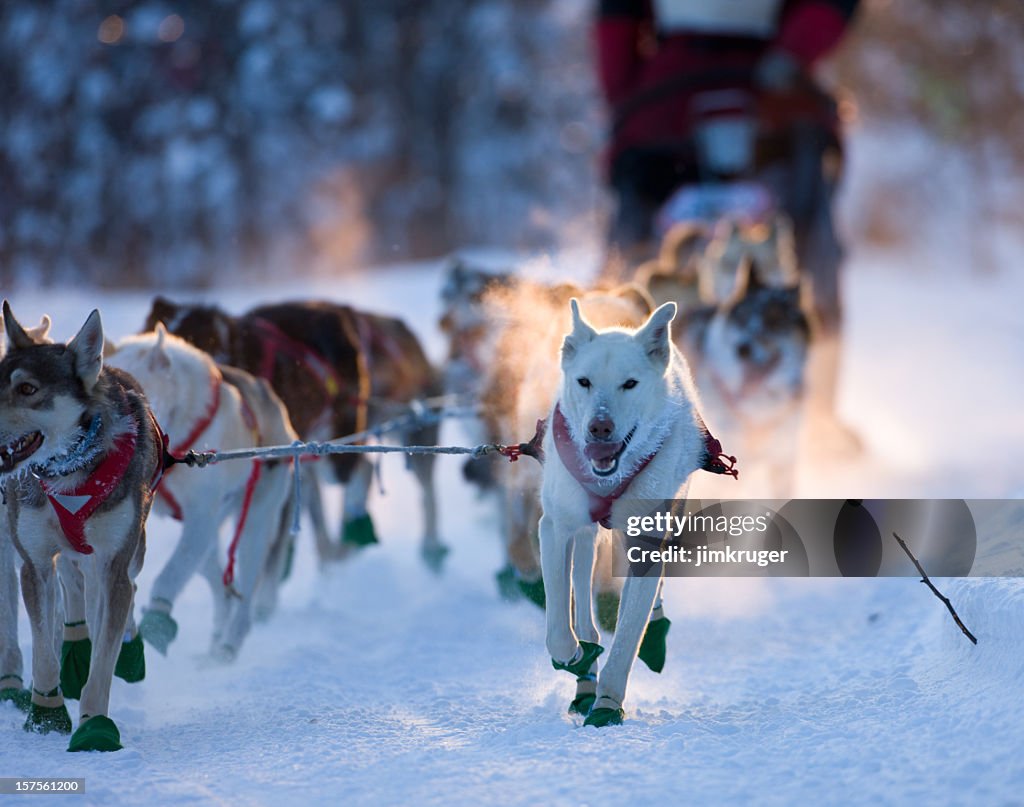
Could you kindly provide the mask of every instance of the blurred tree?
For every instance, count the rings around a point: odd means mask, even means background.
[[[78,278],[101,284],[203,284],[236,273],[334,271],[371,262],[439,254],[469,243],[516,247],[552,246],[598,232],[593,215],[602,206],[595,174],[604,132],[589,51],[591,0],[105,0],[4,0],[0,13],[0,281],[49,284]],[[950,0],[871,0],[835,69],[836,81],[851,94],[861,119],[909,119],[977,155],[978,176],[1004,176],[1006,160],[1024,161],[1024,103],[1023,5],[1017,0],[964,4]]]

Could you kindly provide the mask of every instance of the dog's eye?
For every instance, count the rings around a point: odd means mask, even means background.
[[[633,389],[637,386],[638,382],[636,379],[631,378],[626,381],[622,384],[622,389],[627,390]]]
[[[34,395],[38,390],[38,388],[30,383],[26,382],[18,384],[17,391],[20,395],[29,396]]]
[[[585,377],[581,377],[576,380],[580,386],[588,390],[591,386],[591,381]]]

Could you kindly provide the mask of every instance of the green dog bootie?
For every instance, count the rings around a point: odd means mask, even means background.
[[[25,731],[43,734],[54,732],[65,734],[70,734],[72,730],[72,724],[65,705],[53,706],[44,706],[30,701],[27,717],[23,727]],[[38,697],[47,698],[57,698],[60,694],[59,689],[55,689],[48,693],[36,693]]]
[[[517,577],[515,568],[511,564],[507,564],[495,574],[495,579],[499,595],[503,600],[510,601],[516,601],[522,597],[522,593],[517,583]]]
[[[554,669],[567,671],[578,677],[583,676],[588,674],[592,665],[597,658],[603,653],[604,649],[601,645],[585,641],[580,641],[580,658],[576,660],[572,660],[568,662],[559,662],[552,658],[552,665]]]
[[[638,656],[653,672],[659,673],[663,670],[666,659],[666,638],[672,622],[666,617],[662,616],[649,622],[639,649]]]
[[[608,633],[612,633],[616,630],[620,599],[619,593],[614,592],[601,592],[596,595],[596,600],[597,620],[602,630]]]
[[[31,694],[29,690],[16,687],[0,689],[0,703],[5,702],[12,702],[21,712],[28,712],[30,707],[31,699]]]
[[[77,700],[81,697],[81,691],[88,678],[89,674],[91,651],[91,642],[89,638],[74,640],[63,640],[61,650],[60,687],[65,698]]]
[[[596,699],[596,675],[589,673],[577,677],[577,686],[576,695],[570,704],[567,712],[581,715],[586,717],[589,713]]]
[[[342,542],[347,544],[359,547],[363,547],[379,543],[371,517],[367,514],[353,519],[344,524]]]
[[[543,610],[546,606],[546,598],[543,578],[539,577],[535,580],[529,580],[521,577],[517,580],[518,588],[527,599]]]
[[[584,722],[584,726],[589,726],[602,727],[612,725],[621,725],[625,718],[624,710],[620,707],[611,708],[605,707],[591,709]]]
[[[430,545],[421,548],[421,555],[427,567],[435,574],[440,574],[443,570],[445,560],[451,549],[446,545],[438,543]]]
[[[162,655],[166,656],[169,645],[176,637],[178,630],[178,625],[169,613],[160,610],[150,609],[145,611],[138,628],[138,635],[148,642]]]
[[[72,736],[68,748],[68,752],[91,751],[99,751],[110,752],[122,749],[119,732],[116,725],[109,717],[102,715],[97,715],[83,722]]]
[[[135,683],[144,680],[146,671],[145,666],[144,646],[141,636],[137,633],[135,637],[123,643],[115,665],[114,675],[130,683]]]

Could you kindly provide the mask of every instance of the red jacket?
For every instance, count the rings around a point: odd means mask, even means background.
[[[691,122],[686,103],[700,81],[699,89],[753,87],[753,71],[762,57],[772,50],[783,50],[805,68],[809,68],[838,44],[858,0],[781,0],[776,19],[772,23],[773,33],[751,35],[715,31],[705,23],[700,30],[678,27],[658,34],[651,0],[601,0],[596,26],[596,47],[601,85],[612,112],[614,127],[612,156],[629,147],[671,147],[689,137]],[[747,2],[756,5],[752,0],[703,0],[711,10],[721,3]],[[701,0],[690,0],[689,5],[701,7]],[[707,71],[718,71],[717,81]]]

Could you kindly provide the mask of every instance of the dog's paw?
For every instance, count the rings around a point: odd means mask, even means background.
[[[137,633],[135,637],[127,642],[123,642],[115,666],[114,675],[130,683],[135,683],[144,680],[146,671],[143,638]]]
[[[449,546],[435,542],[421,547],[421,555],[425,563],[432,573],[439,574],[443,571],[444,561],[450,551]]]
[[[603,727],[611,725],[621,725],[625,718],[624,710],[620,707],[600,707],[591,709],[584,722],[584,726]]]
[[[35,703],[30,703],[26,720],[23,727],[25,731],[43,734],[54,732],[62,734],[70,734],[72,730],[72,724],[65,705],[54,707],[42,706]]]
[[[232,663],[237,659],[238,653],[238,649],[229,645],[221,643],[215,642],[210,651],[210,659],[213,665],[228,665]]]
[[[175,620],[166,612],[157,610],[147,610],[144,614],[138,628],[138,635],[151,645],[162,655],[166,656],[169,645],[176,637],[178,630],[178,626]]]
[[[540,608],[545,610],[546,604],[546,598],[543,578],[539,577],[535,580],[530,580],[520,577],[516,582],[520,590],[525,597]]]
[[[72,736],[68,748],[68,752],[93,751],[111,752],[122,749],[118,727],[108,716],[98,715],[89,718],[82,723]]]
[[[342,543],[358,547],[364,547],[379,543],[371,517],[367,513],[346,522],[343,528]]]
[[[591,668],[595,660],[604,652],[604,648],[598,644],[585,641],[579,641],[580,655],[578,659],[567,662],[562,662],[552,659],[552,665],[554,669],[567,671],[579,677],[589,674]]]
[[[0,703],[7,702],[11,703],[22,712],[28,712],[31,704],[31,694],[29,690],[16,687],[0,689]]]
[[[651,670],[656,673],[660,673],[664,668],[667,652],[667,645],[666,638],[672,622],[666,617],[661,617],[648,622],[641,645],[638,652],[638,657]]]
[[[568,708],[569,714],[577,714],[586,717],[590,712],[596,700],[596,694],[593,692],[578,692],[576,696],[571,702]]]
[[[503,600],[510,601],[515,601],[521,599],[523,594],[518,585],[516,570],[510,563],[495,573],[495,580],[498,590],[499,595]]]
[[[61,648],[60,687],[65,698],[76,700],[80,699],[82,689],[88,679],[89,675],[91,652],[91,640],[87,638],[75,640],[63,640]]]

